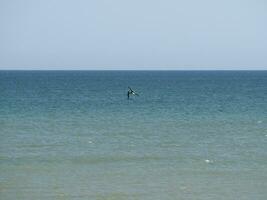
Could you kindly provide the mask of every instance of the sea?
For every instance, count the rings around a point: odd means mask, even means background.
[[[267,200],[267,71],[0,71],[0,200],[7,200],[133,200]],[[131,95],[127,98],[128,87],[132,88],[138,95]]]

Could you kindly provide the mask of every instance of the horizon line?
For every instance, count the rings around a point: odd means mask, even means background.
[[[0,69],[0,71],[267,71],[267,69]]]

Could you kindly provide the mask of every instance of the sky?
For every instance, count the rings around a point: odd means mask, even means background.
[[[50,69],[81,70],[94,69],[170,69],[174,70],[209,69],[262,69],[267,70],[267,0],[261,0],[0,0],[0,69],[39,69],[43,70]]]

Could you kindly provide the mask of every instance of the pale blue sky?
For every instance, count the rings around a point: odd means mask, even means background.
[[[262,0],[140,0],[0,0],[0,69],[267,69],[267,0]]]

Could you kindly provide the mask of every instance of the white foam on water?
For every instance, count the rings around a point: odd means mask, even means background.
[[[188,188],[184,186],[181,186],[180,189],[182,190],[186,190]]]
[[[205,162],[208,163],[213,163],[213,161],[211,160],[206,159]]]
[[[263,122],[260,120],[256,122],[259,124]]]

